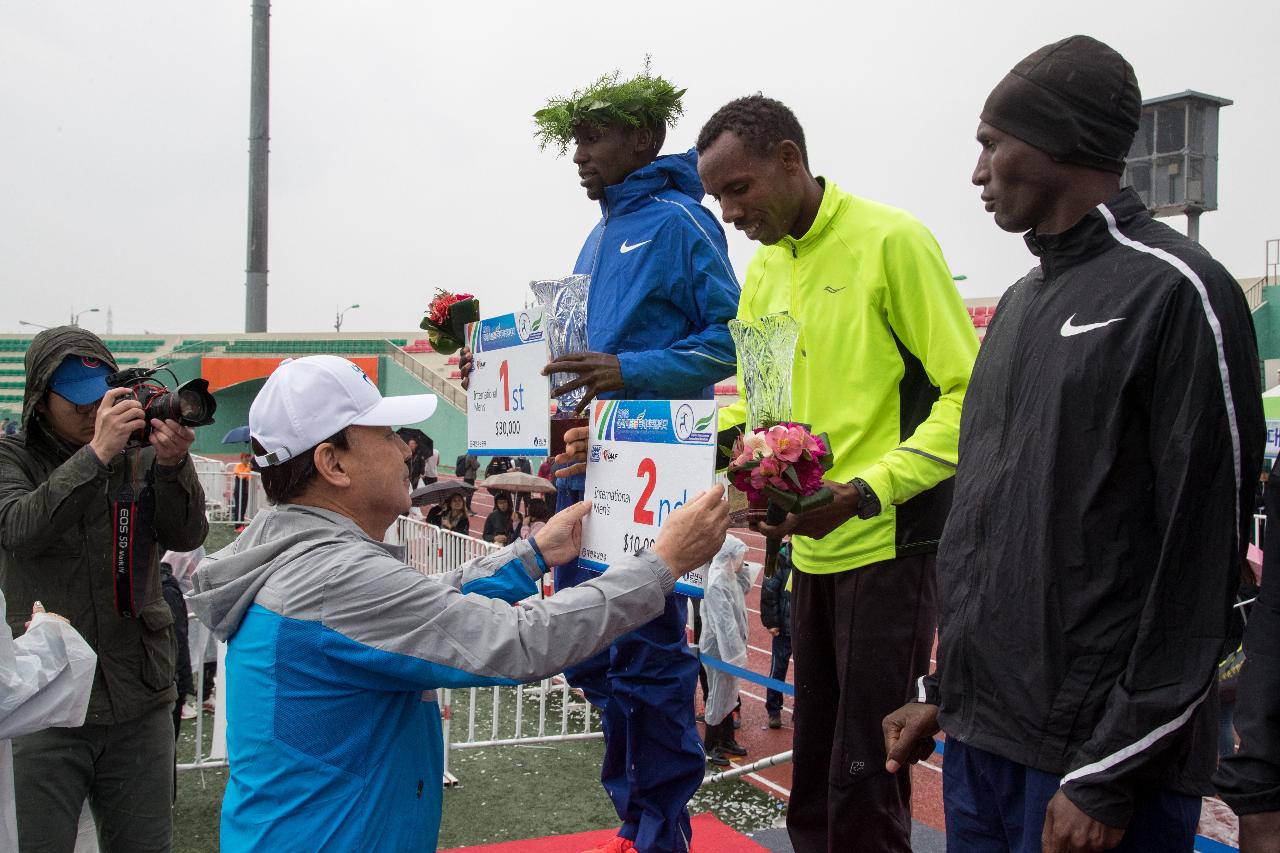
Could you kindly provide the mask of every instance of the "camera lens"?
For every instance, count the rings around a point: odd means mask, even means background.
[[[176,393],[180,415],[179,420],[184,423],[189,422],[200,424],[206,423],[212,414],[206,402],[209,396],[189,388],[183,388]]]

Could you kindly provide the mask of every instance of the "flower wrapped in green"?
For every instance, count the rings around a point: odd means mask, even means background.
[[[546,107],[533,114],[536,126],[535,135],[541,150],[553,145],[562,156],[574,138],[575,130],[585,125],[597,128],[614,127],[651,128],[670,125],[683,114],[681,99],[686,90],[677,88],[663,77],[651,75],[647,57],[644,71],[631,79],[619,83],[619,72],[605,75],[586,88],[576,91],[567,97],[550,99]]]
[[[458,350],[466,341],[466,324],[479,322],[479,302],[473,295],[468,293],[454,294],[438,287],[436,294],[431,301],[420,324],[420,328],[426,330],[433,350],[444,355],[450,355]]]

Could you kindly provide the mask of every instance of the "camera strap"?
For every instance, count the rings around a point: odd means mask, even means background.
[[[130,463],[126,458],[126,476],[124,486],[112,497],[111,506],[114,540],[112,569],[113,573],[116,612],[122,617],[139,618],[143,606],[151,568],[154,545],[154,490],[152,484],[153,474],[149,471],[140,489],[135,488]]]

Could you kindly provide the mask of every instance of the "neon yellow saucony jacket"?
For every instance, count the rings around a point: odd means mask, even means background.
[[[768,313],[787,311],[802,324],[792,378],[793,418],[829,435],[836,462],[826,478],[843,483],[861,476],[881,499],[882,513],[868,520],[854,518],[820,541],[796,536],[793,549],[796,568],[809,573],[833,573],[900,556],[936,550],[950,504],[950,481],[955,469],[961,406],[978,347],[977,336],[937,243],[928,230],[907,212],[849,195],[827,180],[817,219],[803,237],[759,248],[748,268],[736,317],[748,323]],[[746,422],[744,399],[720,411],[720,429]],[[739,394],[746,391],[739,367]]]

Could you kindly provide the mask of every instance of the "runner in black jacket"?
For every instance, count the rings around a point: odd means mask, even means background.
[[[936,689],[922,683],[921,705],[886,717],[891,769],[908,757],[917,735],[937,729],[917,722],[935,714],[948,736],[944,765],[949,838],[967,820],[984,832],[983,789],[967,803],[952,795],[964,785],[979,789],[997,773],[1017,777],[1009,791],[1026,805],[1013,819],[1038,851],[1042,824],[1045,851],[1112,848],[1129,829],[1139,850],[1190,850],[1202,794],[1208,793],[1215,760],[1216,668],[1245,545],[1264,434],[1256,350],[1250,313],[1238,284],[1203,248],[1150,217],[1138,195],[1117,180],[1137,122],[1140,99],[1132,70],[1119,54],[1090,38],[1072,37],[1028,56],[989,97],[977,135],[983,150],[973,178],[1001,228],[1021,231],[1040,264],[1004,294],[979,354],[962,415],[955,497],[937,560],[941,633]]]
[[[1239,752],[1222,760],[1216,780],[1222,797],[1240,817],[1240,846],[1242,853],[1280,850],[1280,462],[1276,463],[1265,492],[1267,522],[1262,579],[1268,579],[1251,611],[1245,638],[1246,663],[1240,677],[1235,725],[1240,741]]]

